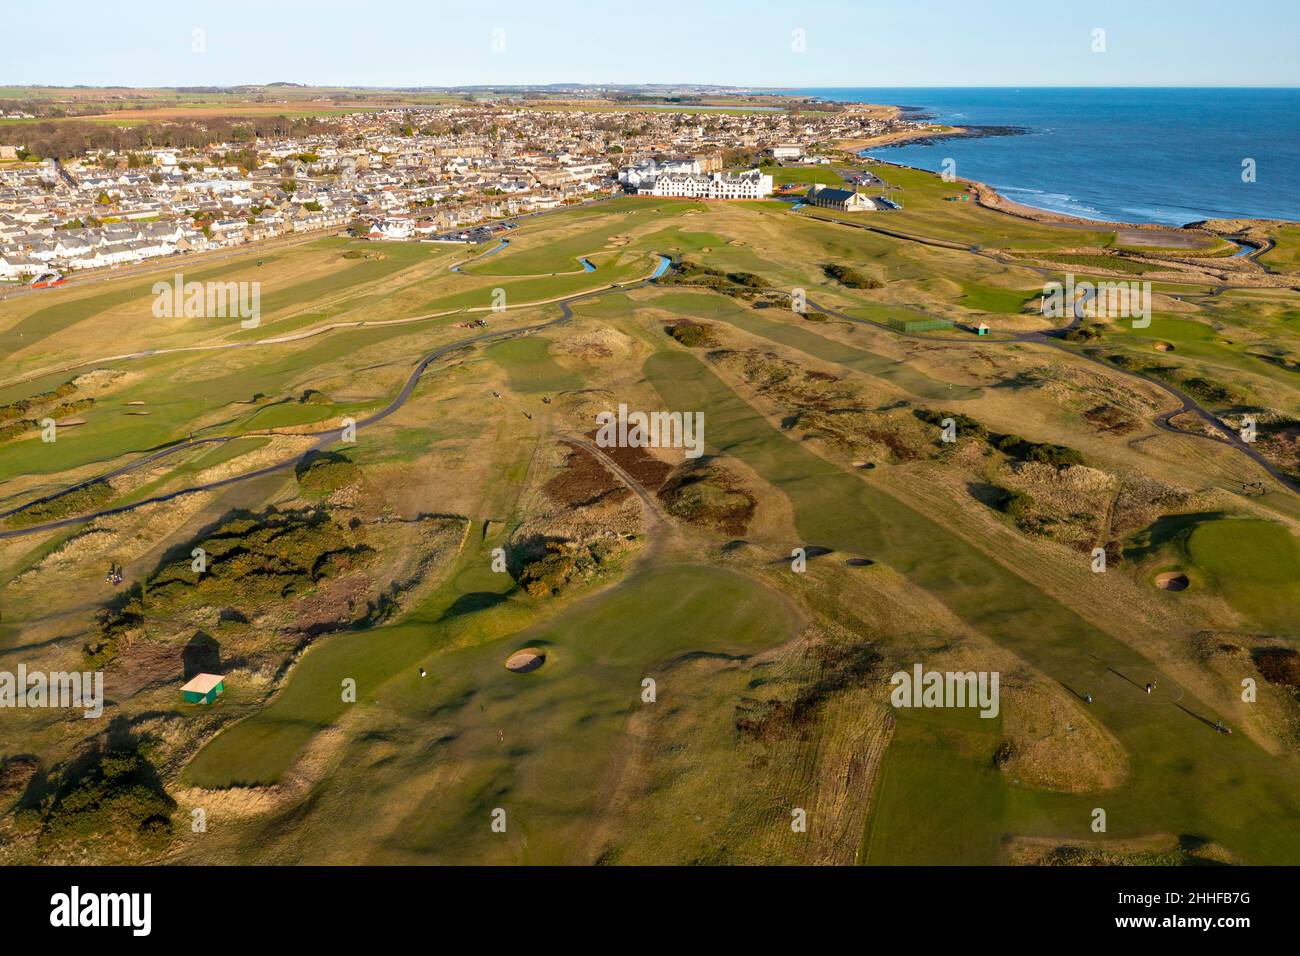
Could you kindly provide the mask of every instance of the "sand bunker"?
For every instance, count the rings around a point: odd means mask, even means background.
[[[872,559],[861,557],[846,558],[845,565],[852,567],[868,567],[874,565],[874,560]]]
[[[1157,586],[1168,591],[1181,591],[1186,589],[1189,585],[1189,581],[1186,575],[1181,572],[1173,571],[1159,574],[1156,579]]]
[[[509,670],[516,673],[528,673],[541,667],[545,662],[545,652],[537,648],[525,648],[515,652],[505,661],[505,667]]]

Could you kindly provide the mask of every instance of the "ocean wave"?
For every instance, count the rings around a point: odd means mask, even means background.
[[[1198,218],[1205,218],[1194,210],[1185,208],[1176,211],[1158,207],[1126,206],[1121,206],[1119,212],[1136,217],[1141,221],[1151,221],[1163,223],[1180,224]]]
[[[1029,206],[1047,211],[1087,218],[1096,218],[1105,219],[1107,215],[1103,211],[1072,195],[1056,192],[1049,192],[1031,187],[999,186],[998,191],[1014,201],[1019,201]]]
[[[1016,194],[1033,196],[1039,199],[1056,201],[1056,202],[1076,204],[1082,206],[1082,202],[1072,195],[1047,191],[1033,188],[1013,187],[1004,187],[999,190],[1005,194]]]

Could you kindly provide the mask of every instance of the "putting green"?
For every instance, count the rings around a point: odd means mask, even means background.
[[[1282,524],[1252,519],[1225,519],[1198,524],[1187,538],[1187,552],[1208,580],[1243,617],[1280,634],[1300,635],[1300,543]]]

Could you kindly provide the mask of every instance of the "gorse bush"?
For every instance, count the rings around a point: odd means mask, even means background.
[[[848,287],[858,289],[878,289],[883,287],[883,283],[879,280],[860,271],[847,266],[831,263],[823,264],[823,271],[829,277]]]
[[[148,578],[143,591],[146,608],[155,601],[219,603],[242,610],[309,591],[318,582],[351,565],[361,550],[351,543],[344,529],[322,509],[307,509],[233,518],[200,540],[194,542],[181,556],[159,568]],[[200,573],[193,568],[192,548],[203,548],[206,568]]]
[[[973,437],[983,441],[987,439],[988,434],[984,425],[976,420],[961,413],[946,411],[936,411],[924,408],[915,410],[915,415],[921,420],[941,428],[944,419],[952,419],[956,427],[958,439],[965,437]]]
[[[691,348],[710,347],[716,345],[717,341],[711,326],[704,324],[687,321],[680,321],[665,327],[665,331],[679,343]]]
[[[983,424],[961,413],[934,410],[922,408],[915,411],[916,416],[927,423],[941,427],[944,419],[952,419],[956,426],[958,439],[972,437],[984,442],[998,451],[1018,461],[1044,463],[1060,468],[1084,463],[1084,458],[1077,450],[1059,444],[1028,441],[1019,435],[990,433]]]
[[[79,515],[101,509],[117,495],[107,481],[100,480],[91,482],[81,487],[49,500],[35,504],[8,519],[12,525],[21,526],[56,520],[74,515]]]
[[[750,298],[766,287],[766,282],[760,277],[752,273],[737,271],[729,272],[682,260],[675,263],[670,271],[655,281],[660,284],[669,285],[679,285],[705,288],[736,297]]]
[[[67,769],[52,793],[36,807],[25,810],[39,820],[39,843],[74,846],[83,854],[99,845],[102,853],[116,860],[122,853],[132,856],[153,856],[165,850],[173,837],[172,815],[176,805],[164,789],[153,766],[140,751],[136,741],[128,738],[97,747]]]
[[[91,665],[104,666],[115,658],[124,638],[145,626],[151,613],[167,614],[188,608],[217,606],[249,618],[272,603],[310,592],[320,583],[367,563],[373,552],[365,546],[353,543],[349,532],[320,507],[281,511],[273,508],[259,514],[238,512],[226,518],[216,529],[176,549],[142,584],[134,584],[97,612],[98,634],[84,646]],[[202,570],[196,570],[194,549],[202,548]]]

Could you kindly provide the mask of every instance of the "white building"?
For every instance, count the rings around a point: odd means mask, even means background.
[[[15,281],[34,276],[44,271],[44,264],[37,260],[15,253],[0,254],[0,279],[7,281]]]
[[[673,173],[657,176],[648,190],[644,185],[637,191],[654,196],[728,200],[760,199],[771,195],[773,188],[773,177],[756,169],[735,173],[714,172],[706,174]]]
[[[653,158],[646,158],[620,169],[618,173],[619,182],[635,192],[644,186],[652,186],[657,177],[666,174],[700,174],[701,170],[699,160],[667,160],[659,163]]]
[[[877,201],[859,193],[855,190],[831,188],[816,183],[807,194],[807,204],[849,212],[866,211],[875,211],[882,208]]]

